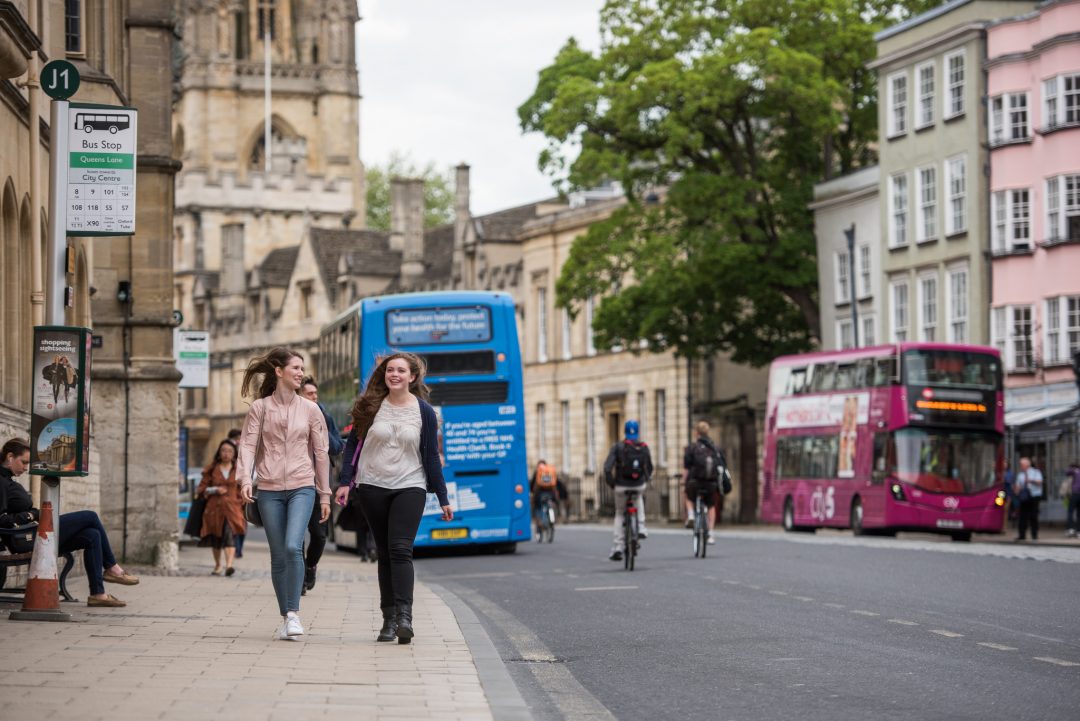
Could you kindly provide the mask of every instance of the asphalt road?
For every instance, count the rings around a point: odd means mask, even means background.
[[[559,527],[553,545],[521,544],[515,555],[467,555],[419,559],[419,578],[456,594],[478,614],[536,719],[764,719],[835,720],[988,719],[1063,721],[1080,717],[1080,549],[854,538],[844,534],[721,533],[706,560],[692,558],[690,532],[652,531],[633,573],[605,559],[612,539],[608,528]]]

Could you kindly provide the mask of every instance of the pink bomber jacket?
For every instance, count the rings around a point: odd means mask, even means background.
[[[282,404],[272,395],[254,401],[246,416],[240,441],[237,477],[242,487],[252,485],[253,470],[260,490],[279,491],[315,486],[321,502],[328,502],[330,497],[329,478],[328,435],[322,412],[317,404],[298,395],[289,404]],[[262,425],[262,446],[258,459],[255,458],[259,437],[260,421]]]

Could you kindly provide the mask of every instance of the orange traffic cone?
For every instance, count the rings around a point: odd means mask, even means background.
[[[60,611],[59,588],[56,541],[53,526],[52,502],[44,501],[40,510],[40,519],[32,555],[25,595],[21,611],[12,611],[10,615],[11,620],[66,621],[71,620],[71,615]]]

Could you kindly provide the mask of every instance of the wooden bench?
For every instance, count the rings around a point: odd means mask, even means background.
[[[16,595],[25,595],[25,587],[17,588],[5,588],[7,569],[30,565],[32,557],[32,552],[14,554],[6,553],[0,553],[0,595],[10,597]],[[64,565],[59,575],[59,589],[61,598],[66,601],[75,601],[66,588],[66,580],[74,565],[74,555],[70,553],[65,553],[60,555],[64,560]],[[0,528],[0,548],[6,547],[3,536],[35,530],[37,529],[37,523],[11,528]]]

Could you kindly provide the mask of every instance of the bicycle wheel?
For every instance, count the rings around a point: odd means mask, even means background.
[[[556,523],[556,516],[554,508],[550,506],[546,508],[548,520],[547,542],[549,543],[553,542]]]
[[[638,546],[638,527],[636,514],[627,513],[625,531],[625,544],[626,548],[625,559],[625,569],[633,572],[635,564],[635,559]]]
[[[700,522],[700,526],[697,535],[699,540],[698,544],[700,548],[700,558],[704,559],[706,557],[707,549],[708,525],[707,514]]]

